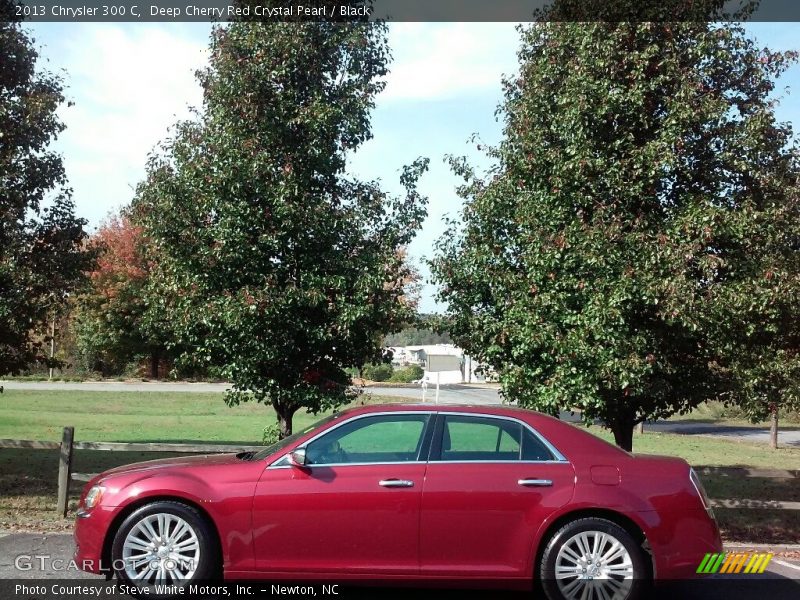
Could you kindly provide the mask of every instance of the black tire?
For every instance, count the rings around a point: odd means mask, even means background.
[[[626,552],[633,572],[633,578],[625,580],[621,575],[607,576],[597,574],[592,585],[598,585],[603,581],[607,592],[614,591],[617,595],[611,594],[614,600],[637,600],[644,597],[650,586],[651,574],[646,557],[641,547],[627,531],[612,521],[600,518],[580,518],[566,524],[556,531],[548,541],[541,558],[539,569],[541,585],[548,600],[570,600],[581,595],[575,591],[580,590],[592,579],[583,579],[583,572],[589,577],[595,574],[590,569],[603,568],[604,563],[599,567],[590,563],[587,570],[566,579],[556,580],[557,561],[562,560],[561,566],[567,568],[572,562],[570,552],[576,548],[576,536],[583,533],[589,536],[603,534],[618,541]],[[610,561],[618,572],[628,566],[628,559],[624,557]],[[610,550],[611,542],[607,540],[602,547]],[[582,563],[575,561],[577,572],[581,569]],[[599,539],[603,540],[603,535],[598,535]],[[593,594],[593,599],[601,596]],[[619,583],[613,583],[608,580],[613,580]]]
[[[113,571],[120,583],[142,588],[141,582],[133,580],[126,571],[124,558],[125,542],[130,532],[147,518],[157,515],[170,515],[169,519],[177,523],[172,517],[176,517],[187,524],[197,539],[199,557],[191,562],[193,569],[190,577],[183,579],[178,583],[167,581],[167,585],[184,586],[190,584],[219,578],[220,572],[220,560],[216,538],[211,525],[204,516],[195,508],[177,501],[154,501],[133,511],[122,523],[114,535],[111,554]],[[148,597],[168,597],[172,594],[157,594],[152,584],[148,586]]]

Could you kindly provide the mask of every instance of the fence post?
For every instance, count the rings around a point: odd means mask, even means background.
[[[58,490],[57,511],[62,517],[66,517],[68,508],[69,488],[72,466],[74,427],[64,427],[60,449],[60,453],[58,479]]]

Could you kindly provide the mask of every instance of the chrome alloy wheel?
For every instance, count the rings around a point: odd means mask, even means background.
[[[192,578],[200,561],[200,544],[196,532],[189,523],[177,515],[166,513],[156,513],[144,517],[131,528],[124,541],[122,555],[125,573],[130,580],[136,582],[166,584],[181,584]]]
[[[567,600],[622,600],[627,597],[633,585],[634,569],[632,558],[623,544],[612,535],[599,531],[583,531],[568,539],[559,549],[555,563],[555,578],[560,591]]]

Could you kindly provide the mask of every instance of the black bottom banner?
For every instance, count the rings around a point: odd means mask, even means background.
[[[106,581],[98,579],[0,579],[0,600],[62,600],[150,598],[160,600],[164,598],[257,600],[268,598],[311,598],[337,600],[395,599],[430,600],[515,600],[546,597],[539,586],[534,585],[532,590],[514,591],[499,589],[496,582],[455,581],[411,582],[361,581],[357,585],[352,582],[270,582],[266,581],[216,582],[201,582],[179,585],[150,586],[141,589],[115,580]],[[647,591],[643,598],[657,600],[797,600],[800,596],[800,579],[773,577],[762,578],[758,577],[736,579],[710,577],[696,580],[662,582]]]

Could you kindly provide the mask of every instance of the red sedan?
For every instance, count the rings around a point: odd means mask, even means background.
[[[490,582],[502,587],[529,587],[539,579],[549,598],[636,598],[651,581],[691,577],[705,554],[722,551],[719,531],[699,481],[687,462],[674,458],[631,455],[568,423],[534,412],[508,407],[384,405],[355,408],[336,414],[260,452],[159,460],[112,469],[91,480],[81,497],[75,532],[77,563],[92,573],[112,572],[123,582],[181,584],[212,578],[321,580],[384,579]]]

